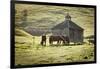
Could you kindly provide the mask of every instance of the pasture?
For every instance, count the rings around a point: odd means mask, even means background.
[[[15,65],[28,65],[43,64],[50,64],[59,63],[63,63],[78,62],[93,61],[94,61],[94,45],[92,44],[89,45],[88,43],[84,43],[83,45],[70,45],[66,46],[58,45],[54,45],[50,46],[48,42],[48,38],[50,37],[47,37],[47,42],[46,46],[44,46],[40,45],[41,37],[37,36],[31,37],[29,39],[29,35],[27,38],[27,36],[21,37],[23,36],[15,36],[15,42],[16,40],[15,49]]]

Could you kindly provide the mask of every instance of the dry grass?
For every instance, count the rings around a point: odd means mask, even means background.
[[[93,45],[85,44],[81,45],[77,45],[71,46],[72,45],[66,46],[48,46],[50,45],[45,46],[41,46],[39,43],[40,39],[39,38],[41,37],[35,37],[35,42],[30,44],[29,43],[25,43],[21,44],[20,43],[16,43],[15,54],[15,64],[18,65],[25,65],[40,64],[47,64],[58,63],[62,63],[77,62],[81,62],[90,61],[94,61],[94,47]]]

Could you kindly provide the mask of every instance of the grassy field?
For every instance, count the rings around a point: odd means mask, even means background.
[[[94,50],[94,47],[89,45],[85,45],[73,46],[57,46],[59,47],[53,46],[48,46],[44,47],[37,45],[37,47],[32,46],[34,47],[25,46],[27,47],[23,46],[17,47],[15,48],[16,52],[15,57],[15,62],[17,66],[19,64],[24,65],[39,64],[45,64],[52,63],[50,64],[55,63],[65,63],[74,62],[89,61],[94,61],[94,52],[93,54]]]
[[[34,36],[34,38],[28,35],[29,36],[23,36],[25,37],[20,36],[16,36],[15,42],[16,41],[15,47],[16,45],[15,50],[15,64],[18,65],[26,65],[41,64],[49,64],[58,63],[62,63],[77,62],[81,62],[90,61],[94,61],[94,45],[85,44],[81,45],[75,45],[71,46],[73,45],[65,46],[49,46],[49,42],[48,44],[47,42],[47,46],[42,46],[40,45],[40,41],[41,37],[38,37]],[[48,42],[48,40],[46,41]]]

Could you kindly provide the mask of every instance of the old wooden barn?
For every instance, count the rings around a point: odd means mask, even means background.
[[[65,20],[61,23],[57,25],[52,28],[52,34],[55,35],[59,36],[57,35],[62,36],[63,35],[64,36],[68,36],[70,42],[77,43],[82,43],[83,41],[83,35],[84,29],[79,26],[71,20],[71,17],[68,13],[65,17]]]

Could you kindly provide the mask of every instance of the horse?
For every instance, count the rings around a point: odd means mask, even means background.
[[[41,43],[39,43],[43,46],[44,44],[46,47],[46,36],[44,34],[42,37]]]
[[[62,41],[64,45],[66,42],[69,44],[69,38],[66,36],[50,36],[49,39],[49,44],[53,44],[54,40],[55,42],[56,40],[57,44],[61,44],[61,40]]]

